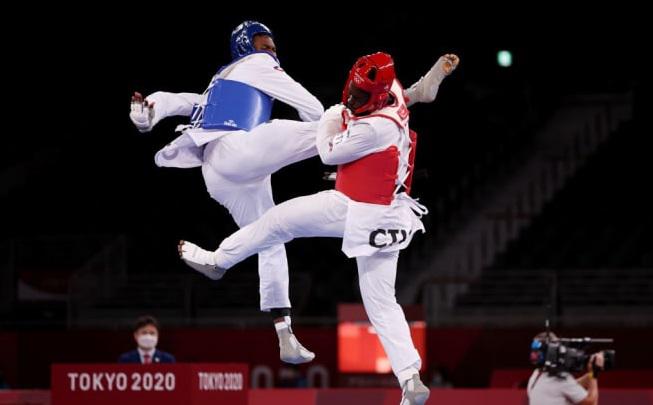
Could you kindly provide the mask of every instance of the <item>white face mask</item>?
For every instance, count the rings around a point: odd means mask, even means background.
[[[148,350],[152,349],[156,347],[158,341],[158,337],[154,335],[150,334],[142,334],[137,337],[137,341],[139,346],[143,349]]]

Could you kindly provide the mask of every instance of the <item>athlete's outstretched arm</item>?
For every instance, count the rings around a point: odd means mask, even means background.
[[[418,102],[423,103],[429,103],[434,101],[437,95],[439,87],[442,81],[456,69],[460,61],[459,57],[454,54],[446,54],[441,56],[429,71],[405,91],[408,98],[407,105],[410,106]]]
[[[203,103],[205,95],[194,93],[173,93],[158,91],[144,98],[139,92],[134,92],[131,101],[131,105],[130,118],[140,132],[148,132],[161,120],[167,117],[180,115],[185,116],[190,116],[194,105]]]
[[[289,105],[297,110],[302,121],[318,121],[324,112],[324,108],[318,99],[299,83],[296,81],[281,68],[276,61],[271,58],[267,58],[257,57],[261,61],[255,65],[256,70],[252,75],[251,84],[255,87],[274,98]]]

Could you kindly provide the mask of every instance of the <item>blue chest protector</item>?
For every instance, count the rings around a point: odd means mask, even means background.
[[[241,82],[223,79],[217,79],[209,91],[206,104],[203,109],[200,126],[205,129],[240,130],[248,131],[264,122],[270,120],[273,98],[253,87]]]

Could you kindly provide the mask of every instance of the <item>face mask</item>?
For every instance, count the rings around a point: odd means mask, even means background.
[[[158,341],[158,337],[154,335],[148,334],[143,334],[138,336],[137,341],[140,348],[148,350],[156,347]]]

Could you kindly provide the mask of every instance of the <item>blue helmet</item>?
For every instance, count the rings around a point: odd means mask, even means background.
[[[239,25],[232,31],[230,43],[231,53],[233,59],[239,58],[255,52],[253,45],[253,37],[258,34],[263,34],[273,36],[271,30],[263,24],[256,21],[250,21],[245,21]]]

